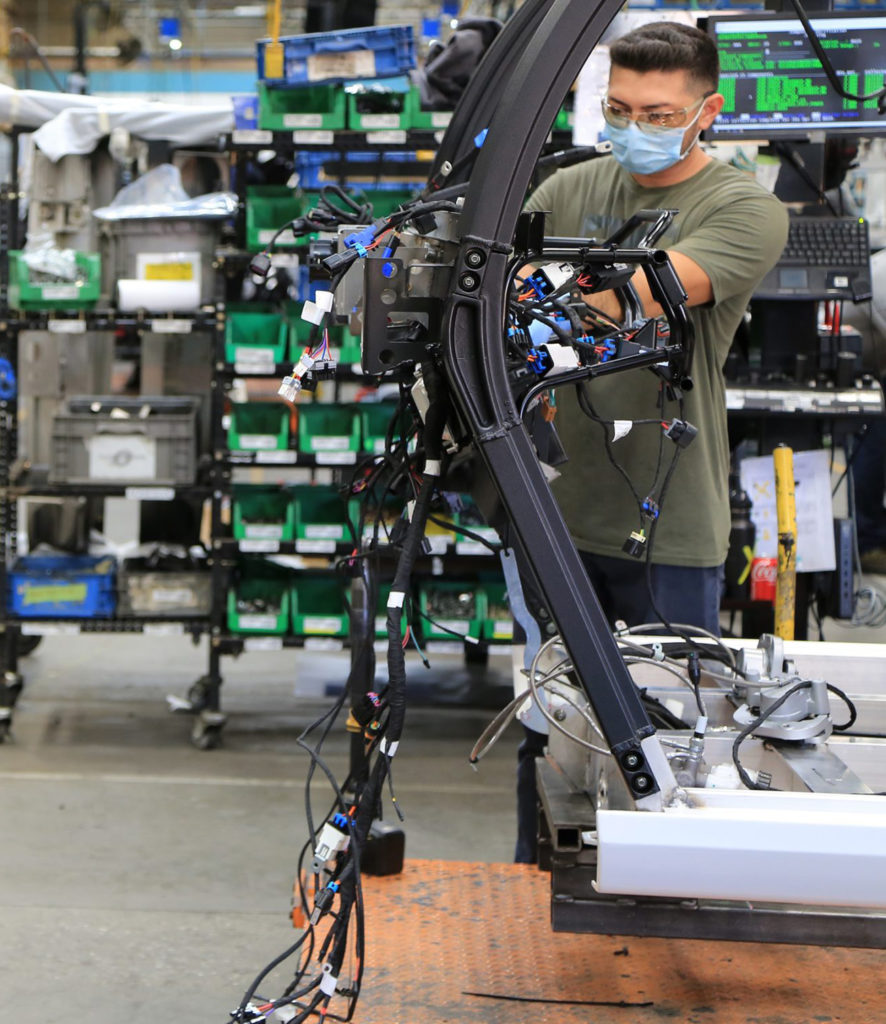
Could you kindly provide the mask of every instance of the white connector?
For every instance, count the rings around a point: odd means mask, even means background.
[[[325,863],[337,853],[345,851],[349,844],[349,835],[336,827],[330,822],[326,822],[318,835],[314,852],[313,863],[315,870],[319,870]]]
[[[545,351],[551,359],[551,366],[545,371],[545,376],[551,376],[578,368],[579,364],[577,352],[572,346],[549,342],[538,346],[540,350]]]
[[[278,389],[278,395],[291,403],[295,402],[298,394],[302,387],[302,382],[299,378],[291,376],[285,376]]]

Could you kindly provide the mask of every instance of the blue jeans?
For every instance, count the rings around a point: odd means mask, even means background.
[[[652,565],[651,581],[656,613],[646,582],[646,566],[643,560],[624,559],[579,552],[607,618],[612,626],[619,619],[631,626],[660,621],[660,614],[670,623],[698,626],[719,636],[719,610],[724,578],[723,566],[709,567],[691,567],[672,565]]]

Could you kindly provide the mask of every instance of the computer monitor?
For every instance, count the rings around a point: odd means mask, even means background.
[[[861,105],[841,97],[833,90],[798,18],[789,15],[760,13],[709,17],[706,28],[717,45],[721,60],[720,92],[726,97],[723,110],[705,137],[714,140],[766,139],[807,140],[819,134],[847,133],[870,136],[886,133],[886,117],[878,114],[875,99]],[[809,19],[845,90],[856,95],[869,95],[883,88],[886,74],[886,11],[815,14]]]

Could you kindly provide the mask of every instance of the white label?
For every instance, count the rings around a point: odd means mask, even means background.
[[[237,129],[232,132],[232,142],[235,144],[271,144],[273,141],[273,132],[269,130],[251,129]]]
[[[76,300],[79,295],[79,286],[75,284],[47,284],[40,287],[43,300]]]
[[[247,523],[245,526],[245,531],[246,539],[253,540],[272,540],[281,541],[284,528],[284,524],[280,523],[257,523],[253,524]]]
[[[174,488],[144,487],[127,487],[124,493],[125,498],[129,500],[148,501],[173,501],[176,493]]]
[[[452,112],[431,112],[431,127],[437,129],[442,128],[446,128],[449,124],[452,118],[453,114]]]
[[[462,651],[464,645],[459,641],[449,641],[433,640],[425,643],[424,648],[427,654],[441,654],[456,653]]]
[[[196,603],[194,591],[187,587],[173,588],[154,587],[150,591],[151,602],[155,605],[164,606],[180,606],[193,607]]]
[[[305,537],[313,539],[327,539],[338,540],[342,538],[344,534],[344,527],[339,524],[307,524],[304,529]]]
[[[235,373],[241,376],[273,376],[275,373],[275,363],[271,362],[265,363],[255,361],[247,362],[236,362],[234,366]]]
[[[323,114],[299,113],[290,113],[283,116],[283,124],[286,129],[317,129],[323,127]]]
[[[348,449],[352,439],[348,436],[317,436],[310,439],[311,449],[316,452],[323,451],[339,451]]]
[[[336,634],[342,629],[342,621],[341,617],[335,616],[305,616],[303,619],[303,631],[308,634]]]
[[[395,131],[378,131],[374,132],[370,141],[374,143],[396,145],[405,145],[407,140],[407,132],[403,130]],[[365,126],[365,118],[364,120],[364,128]]]
[[[98,435],[85,439],[88,455],[88,476],[92,479],[124,480],[133,479],[151,479],[157,477],[156,440],[142,435]]]
[[[307,76],[309,81],[314,82],[330,78],[364,78],[376,76],[376,64],[375,53],[371,50],[362,49],[337,53],[320,53],[309,56],[306,61]]]
[[[295,548],[299,553],[332,554],[335,552],[336,544],[334,540],[313,540],[301,539],[296,541]]]
[[[86,320],[49,319],[47,325],[49,333],[64,334],[84,334],[86,331]]]
[[[511,639],[513,635],[513,628],[512,623],[508,620],[496,620],[493,625],[493,634],[495,638]]]
[[[164,623],[150,624],[143,625],[143,633],[155,635],[180,635],[184,633],[184,624],[180,623]]]
[[[365,129],[396,129],[400,127],[400,115],[396,114],[365,114],[360,116],[360,126]]]
[[[456,542],[455,549],[456,553],[461,555],[482,556],[489,556],[493,554],[488,547],[477,541],[466,540]]]
[[[244,650],[249,651],[278,651],[283,649],[283,642],[282,638],[276,637],[255,637],[244,640]]]
[[[157,318],[150,321],[151,332],[162,334],[188,334],[192,332],[193,324],[191,320],[179,318],[175,319],[171,318],[161,319]]]
[[[255,462],[261,464],[294,464],[297,459],[297,453],[293,450],[278,450],[274,451],[260,452],[255,455]]]
[[[277,435],[245,434],[241,434],[239,439],[242,448],[246,450],[261,450],[276,449],[278,441]]]
[[[278,623],[277,617],[273,615],[249,614],[242,614],[238,616],[239,628],[257,631],[263,631],[270,632],[276,630]]]
[[[238,545],[240,552],[257,553],[275,553],[279,551],[279,542],[271,540],[248,540],[244,539],[239,541]]]
[[[470,622],[463,620],[439,619],[435,619],[434,624],[428,624],[428,628],[433,629],[437,627],[457,633],[461,635],[467,635],[470,628]]]
[[[297,131],[293,131],[293,142],[304,144],[331,145],[334,143],[335,136],[333,131],[321,130],[309,131],[305,130]]]
[[[433,534],[425,536],[430,549],[429,553],[439,555],[445,554],[451,541],[451,538],[441,534]]]
[[[328,651],[342,651],[344,647],[343,641],[330,638],[307,638],[304,643],[305,650]]]
[[[316,463],[319,465],[341,465],[352,464],[356,462],[356,452],[330,452],[322,453],[316,453]]]
[[[249,367],[256,363],[270,364],[273,368],[276,358],[275,350],[271,347],[261,347],[237,346],[234,350],[234,360],[237,366],[243,365]]]
[[[79,625],[68,623],[36,623],[30,624],[24,622],[21,626],[21,633],[24,635],[77,635],[81,632]]]

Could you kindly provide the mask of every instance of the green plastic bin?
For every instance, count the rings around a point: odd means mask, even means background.
[[[337,405],[314,402],[299,407],[298,450],[305,453],[356,452],[360,450],[360,423],[353,406],[345,404]]]
[[[290,614],[290,594],[284,580],[260,576],[242,578],[236,587],[228,591],[227,608],[228,629],[236,633],[255,633],[281,635],[288,633]]]
[[[472,582],[429,581],[422,584],[419,591],[419,606],[422,612],[421,627],[424,637],[428,639],[458,639],[453,634],[480,640],[485,616],[485,594],[480,586]]]
[[[447,127],[453,116],[453,111],[431,111],[422,109],[420,92],[418,87],[413,86],[410,90],[408,99],[409,127],[422,130],[441,130]]]
[[[491,641],[511,641],[513,637],[513,617],[509,605],[506,584],[498,582],[484,582],[483,587],[485,609],[483,623],[482,638]]]
[[[255,451],[284,450],[288,447],[289,435],[289,407],[280,402],[251,402],[233,405],[230,417],[230,425],[228,431],[228,448],[237,451]]]
[[[101,287],[101,258],[96,254],[77,252],[75,258],[78,277],[73,281],[48,281],[32,280],[32,273],[19,250],[10,250],[8,254],[9,270],[8,302],[10,307],[21,310],[38,310],[83,309],[93,307],[99,299]]]
[[[252,252],[261,250],[270,244],[277,231],[284,225],[303,214],[307,208],[304,196],[283,185],[248,186],[246,194],[246,245],[248,250]],[[295,237],[290,231],[282,233],[274,245],[277,249],[293,248],[303,243],[303,239]]]
[[[281,313],[239,310],[228,310],[225,326],[225,358],[230,363],[281,363],[286,356],[287,342],[287,326]]]
[[[232,514],[233,537],[238,540],[256,540],[289,541],[294,540],[294,529],[295,511],[291,493],[280,488],[258,487],[234,488]]]
[[[300,540],[323,540],[339,542],[346,542],[352,540],[352,533],[348,520],[353,521],[354,503],[350,502],[346,505],[335,487],[319,485],[298,485],[293,490],[295,516],[294,521],[295,537]]]
[[[319,85],[291,88],[271,88],[260,82],[258,88],[259,109],[258,116],[258,125],[260,129],[276,131],[287,131],[316,129],[325,130],[343,130],[346,125],[347,111],[346,96],[340,85]]]
[[[408,86],[404,86],[405,78],[391,80],[377,79],[371,83],[361,82],[359,90],[354,86],[346,86],[347,104],[347,123],[349,129],[361,131],[392,130],[407,130],[411,123],[410,90]]]
[[[320,636],[343,637],[348,635],[349,619],[342,580],[338,575],[316,576],[305,574],[298,577],[291,591],[291,599],[293,632],[299,636]]]
[[[366,402],[359,405],[359,412],[362,446],[362,450],[376,455],[384,452],[387,432],[392,418],[397,410],[397,404],[385,402],[380,403],[372,402]],[[408,425],[405,415],[395,427],[393,438],[395,442],[401,438]]]

